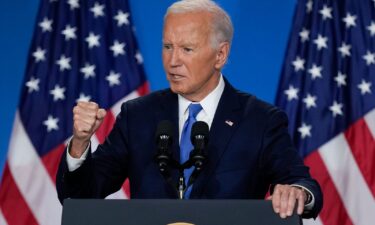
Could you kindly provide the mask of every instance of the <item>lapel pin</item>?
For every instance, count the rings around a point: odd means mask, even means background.
[[[232,121],[228,120],[226,120],[225,123],[230,126],[233,126],[234,123]]]

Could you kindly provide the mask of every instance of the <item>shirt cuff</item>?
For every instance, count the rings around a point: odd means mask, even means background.
[[[308,204],[305,204],[304,209],[305,210],[312,210],[314,206],[315,202],[315,198],[313,194],[310,190],[303,186],[295,184],[293,184],[290,186],[302,188],[303,190],[308,192],[311,196],[312,199],[311,200]]]
[[[70,150],[70,146],[71,140],[68,144],[67,148],[68,150],[66,156],[67,156],[66,159],[69,172],[71,172],[79,168],[83,163],[86,159],[88,152],[90,148],[91,143],[89,143],[85,151],[81,156],[80,158],[74,158],[70,155],[69,150]]]

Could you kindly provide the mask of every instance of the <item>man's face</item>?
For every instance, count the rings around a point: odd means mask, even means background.
[[[218,53],[219,51],[212,48],[210,27],[209,25],[211,18],[210,14],[205,12],[199,12],[197,13],[169,14],[165,20],[163,36],[163,46],[162,55],[164,68],[172,91],[179,94],[192,101],[200,101],[210,93],[217,85],[219,81],[219,75],[222,65],[219,61]]]

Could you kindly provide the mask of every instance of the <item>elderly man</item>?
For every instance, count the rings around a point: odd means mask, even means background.
[[[172,146],[173,157],[182,163],[187,160],[191,148],[189,128],[194,121],[205,121],[210,128],[207,150],[208,156],[207,164],[192,186],[185,193],[185,198],[232,199],[263,199],[270,188],[274,211],[284,218],[291,215],[295,209],[305,217],[316,217],[322,206],[322,195],[318,184],[310,176],[293,146],[287,131],[287,119],[285,114],[275,107],[261,101],[251,95],[235,90],[220,72],[228,58],[233,32],[231,21],[227,13],[213,2],[208,0],[182,0],[171,5],[165,15],[162,54],[164,67],[170,88],[124,103],[114,126],[105,143],[99,146],[95,153],[90,154],[90,138],[99,127],[106,113],[97,104],[80,102],[74,109],[74,135],[61,161],[57,179],[57,187],[60,200],[68,197],[75,198],[103,198],[119,189],[126,178],[130,180],[131,198],[177,198],[176,191],[162,178],[154,159],[156,148],[154,137],[157,125],[162,120],[172,121],[175,125],[175,133],[179,134]],[[178,175],[176,171],[172,175],[173,182],[178,183]],[[192,173],[187,170],[185,175],[187,180]]]

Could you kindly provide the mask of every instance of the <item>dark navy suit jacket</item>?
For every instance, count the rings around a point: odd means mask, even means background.
[[[275,184],[297,184],[308,188],[315,195],[315,204],[313,210],[306,213],[303,217],[316,217],[322,206],[322,194],[318,183],[310,177],[308,169],[303,163],[293,145],[287,130],[287,115],[277,108],[259,100],[251,95],[237,91],[226,81],[224,92],[221,98],[210,129],[208,146],[207,150],[208,158],[207,165],[195,182],[192,189],[191,198],[220,199],[263,199],[271,186]],[[129,177],[131,190],[131,198],[177,198],[176,191],[168,184],[160,173],[154,159],[156,152],[155,133],[158,123],[163,120],[169,120],[175,124],[175,138],[178,136],[178,96],[167,89],[124,103],[114,125],[113,129],[105,141],[93,154],[89,153],[83,165],[72,173],[68,171],[66,160],[66,150],[62,158],[56,180],[57,184],[58,195],[61,202],[66,198],[103,198],[120,189],[125,179]],[[179,161],[178,138],[173,143],[173,157]],[[173,182],[177,184],[177,171],[172,176]],[[233,125],[229,125],[226,121],[231,121]]]

